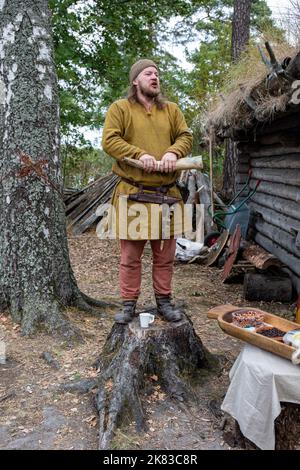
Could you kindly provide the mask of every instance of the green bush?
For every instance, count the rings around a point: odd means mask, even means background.
[[[98,178],[110,172],[112,167],[113,160],[102,150],[93,148],[92,146],[79,147],[68,145],[63,145],[61,150],[63,165],[63,173],[64,187],[71,187],[81,189]]]

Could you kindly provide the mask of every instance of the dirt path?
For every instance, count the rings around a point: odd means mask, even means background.
[[[12,324],[10,317],[0,313],[0,333],[4,335],[8,359],[6,365],[0,365],[0,449],[96,449],[98,425],[97,417],[93,405],[93,394],[58,393],[57,385],[87,377],[96,377],[96,372],[93,365],[99,355],[108,333],[112,327],[114,314],[112,310],[100,317],[92,317],[70,308],[67,313],[71,322],[82,331],[84,341],[72,346],[66,340],[49,336],[42,332],[33,338],[25,339],[20,335],[18,326]],[[228,373],[242,346],[241,342],[224,334],[215,321],[207,320],[206,315],[208,308],[225,303],[244,305],[241,285],[220,283],[220,271],[215,268],[208,268],[197,265],[175,264],[174,293],[175,299],[185,299],[188,305],[187,313],[191,317],[196,331],[209,351],[219,356],[223,367],[218,376],[204,376],[199,389],[199,408],[189,407],[168,400],[152,378],[151,393],[143,397],[149,428],[145,435],[136,435],[132,422],[127,429],[119,429],[114,444],[115,448],[122,449],[229,449],[222,439],[220,404],[229,384]],[[119,250],[117,242],[101,241],[91,232],[80,237],[70,237],[69,242],[72,264],[81,289],[89,295],[106,300],[118,301],[118,268]],[[151,251],[146,247],[144,258],[144,274],[140,307],[154,302],[151,285]],[[251,303],[256,306],[292,319],[294,305]],[[60,366],[57,370],[47,363],[40,355],[45,351],[50,353]]]

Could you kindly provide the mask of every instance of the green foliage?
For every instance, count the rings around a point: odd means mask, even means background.
[[[128,84],[128,73],[133,61],[143,57],[153,58],[160,67],[164,90],[169,99],[178,103],[185,114],[188,124],[196,130],[194,123],[195,117],[204,109],[214,93],[218,90],[230,65],[231,22],[233,0],[70,0],[49,0],[52,18],[55,58],[59,80],[59,87],[61,111],[61,129],[64,142],[72,142],[72,146],[65,144],[63,151],[66,183],[83,186],[91,174],[102,175],[102,168],[109,168],[104,159],[100,165],[96,155],[82,140],[81,127],[100,128],[108,105],[125,94]],[[194,69],[189,72],[179,67],[177,58],[166,51],[166,44],[171,42],[183,45],[187,45],[198,37],[200,46],[186,56]],[[254,35],[264,27],[273,23],[270,19],[271,13],[265,0],[253,0],[252,15],[252,34]],[[201,131],[195,134],[196,148],[201,141]],[[194,149],[194,154],[203,153],[203,147]],[[83,145],[82,149],[74,149],[76,145]],[[176,23],[169,21],[175,18],[179,19]]]
[[[131,0],[50,0],[49,5],[52,12],[52,20],[55,54],[60,90],[62,135],[72,134],[72,128],[87,125],[91,127],[98,127],[103,121],[103,114],[108,105],[125,94],[128,84],[128,74],[130,67],[134,61],[142,57],[149,57],[158,61],[166,55],[159,46],[160,26],[163,19],[167,20],[175,15],[189,14],[190,9],[188,0],[143,0],[139,1]]]
[[[61,117],[62,132],[64,136],[72,134],[74,128],[79,128],[83,126],[98,127],[102,124],[107,106],[112,102],[125,94],[128,83],[128,72],[133,62],[142,57],[150,57],[157,61],[161,68],[165,90],[170,99],[179,102],[187,116],[189,123],[199,110],[199,106],[219,85],[230,63],[231,20],[233,0],[52,0],[48,0],[51,10],[55,53],[60,89]],[[177,59],[166,51],[164,45],[172,41],[178,44],[186,44],[198,35],[201,46],[187,57],[194,66],[193,71],[188,73],[179,67]],[[255,30],[270,21],[270,12],[264,0],[253,0],[252,24]],[[180,17],[180,21],[170,26],[170,18]]]
[[[78,147],[71,145],[64,145],[61,150],[63,163],[63,167],[64,187],[72,187],[80,189],[100,177],[111,171],[113,160],[108,156],[102,150],[96,149],[90,146]]]
[[[211,7],[207,9],[206,14],[203,18],[198,20],[195,25],[196,29],[200,32],[202,37],[200,47],[193,52],[189,54],[189,60],[195,65],[192,71],[189,75],[189,92],[191,99],[202,105],[204,102],[205,108],[211,96],[216,93],[220,89],[225,76],[231,64],[231,42],[232,26],[233,0],[216,0],[211,2]],[[264,0],[254,0],[252,5],[251,22],[251,27],[252,35],[256,36],[261,31],[272,26],[271,11]]]
[[[232,67],[231,50],[232,21],[233,7],[233,0],[212,0],[209,7],[203,9],[203,13],[200,18],[196,21],[194,27],[198,30],[201,39],[199,48],[188,54],[188,59],[194,66],[192,71],[188,73],[186,91],[193,105],[190,109],[191,127],[193,128],[195,145],[194,152],[199,154],[199,147],[202,143],[204,132],[201,121],[204,118],[206,110],[209,109],[216,96],[223,90],[225,81]],[[271,12],[265,0],[255,0],[252,2],[251,21],[251,40],[252,44],[264,31],[272,31],[272,37],[275,33],[283,39],[283,32],[274,25],[271,16]],[[222,153],[221,149],[217,148],[215,153]],[[221,170],[216,167],[218,173]],[[223,161],[223,154],[222,157],[219,161]]]

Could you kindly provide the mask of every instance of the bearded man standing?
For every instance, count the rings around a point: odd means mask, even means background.
[[[169,205],[182,206],[180,191],[175,184],[178,173],[175,169],[177,159],[184,157],[192,150],[192,136],[182,113],[176,104],[163,99],[160,89],[160,83],[158,67],[151,59],[141,59],[132,65],[129,76],[130,88],[126,99],[118,100],[111,105],[106,115],[102,141],[103,149],[116,160],[112,170],[121,178],[115,189],[112,199],[112,205],[115,209],[116,227],[116,237],[120,239],[121,257],[119,276],[123,309],[115,317],[116,323],[129,323],[135,315],[136,304],[140,293],[141,279],[141,258],[146,242],[150,240],[153,257],[152,278],[158,313],[167,321],[179,321],[182,317],[181,312],[175,308],[171,301],[171,285],[176,244],[175,236],[183,233],[176,233],[176,226],[171,227],[170,236],[166,238],[162,233],[162,221],[160,216],[154,215],[159,201],[165,201]],[[130,233],[128,229],[137,202],[144,205],[140,210],[140,232]],[[136,159],[143,163],[143,169],[130,166],[123,160],[124,156]],[[120,203],[126,201],[126,211]]]

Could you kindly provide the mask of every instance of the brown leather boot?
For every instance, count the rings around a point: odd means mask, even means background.
[[[137,302],[137,300],[124,300],[122,303],[123,306],[122,311],[117,313],[114,318],[116,323],[125,324],[126,324],[132,321],[135,315],[135,311]]]
[[[166,321],[173,322],[177,322],[181,320],[183,316],[182,317],[182,312],[171,303],[171,296],[161,296],[155,295],[156,299],[157,307],[157,311]]]

